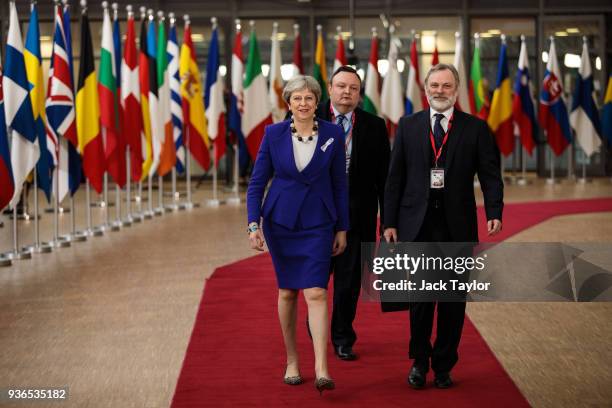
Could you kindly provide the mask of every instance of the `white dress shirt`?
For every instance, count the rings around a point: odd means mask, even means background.
[[[445,117],[441,119],[441,125],[445,133],[448,131],[448,127],[449,121],[452,116],[454,111],[454,107],[452,105],[450,108],[443,112],[439,112],[430,107],[430,123],[432,131],[433,131],[436,120],[436,119],[435,115],[439,113],[443,114],[444,116]]]
[[[296,136],[291,135],[292,140],[293,150],[295,161],[296,167],[300,173],[309,163],[312,159],[317,145],[318,136],[314,136],[312,141],[308,141],[308,136],[302,138],[305,141],[299,141]]]

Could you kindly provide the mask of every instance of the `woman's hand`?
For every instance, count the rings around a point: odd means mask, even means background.
[[[337,231],[335,237],[332,252],[332,256],[336,256],[341,254],[345,250],[347,243],[346,235],[346,231]]]
[[[264,249],[264,239],[260,229],[257,230],[249,233],[249,239],[251,248],[258,251],[263,251]]]

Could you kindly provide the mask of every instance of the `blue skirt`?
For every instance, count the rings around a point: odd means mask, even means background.
[[[333,224],[319,226],[308,229],[297,228],[290,229],[269,220],[264,219],[262,227],[264,236],[272,258],[279,288],[284,289],[327,288],[329,277],[332,248],[334,237],[334,228]]]

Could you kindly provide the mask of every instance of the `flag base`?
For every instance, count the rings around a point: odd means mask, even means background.
[[[132,217],[128,217],[120,221],[122,227],[131,227],[133,223],[133,221]]]
[[[73,234],[65,235],[61,237],[72,242],[83,242],[87,240],[87,236],[84,232],[78,231],[74,233]]]
[[[3,255],[0,255],[0,267],[7,267],[12,265],[12,261],[8,258]]]
[[[529,179],[521,177],[519,179],[518,177],[516,184],[520,186],[526,186],[532,184],[532,183]]]
[[[5,254],[5,257],[11,260],[22,260],[31,259],[32,257],[32,253],[28,250],[24,248],[20,251],[15,251]]]
[[[122,222],[118,220],[116,221],[114,221],[110,226],[110,230],[113,231],[120,231],[122,226]]]
[[[200,205],[199,203],[195,203],[189,202],[184,204],[184,209],[189,210],[200,207]]]
[[[134,213],[131,215],[131,219],[132,223],[141,223],[143,220],[143,214],[141,213]]]
[[[148,210],[143,213],[144,219],[152,219],[154,214],[152,211]]]
[[[103,201],[99,201],[95,202],[90,203],[90,207],[95,208],[107,208],[114,207],[115,205],[115,203],[110,201],[107,202]]]
[[[53,244],[54,243],[51,242],[47,243],[41,243],[37,245],[34,245],[26,247],[31,253],[51,253],[53,250]]]
[[[68,240],[60,238],[58,238],[58,239],[51,242],[50,243],[51,246],[55,248],[64,248],[69,247],[71,246],[71,242]]]
[[[239,205],[243,202],[242,201],[239,197],[232,197],[227,199],[227,203],[230,205]]]
[[[86,230],[87,235],[90,236],[97,236],[95,237],[103,236],[104,234],[104,228],[100,227],[96,227],[94,228],[93,228]]]
[[[579,184],[585,184],[592,183],[593,181],[593,180],[589,178],[582,177],[577,179],[576,178],[576,183]]]
[[[70,213],[70,209],[69,208],[65,208],[60,206],[59,208],[58,206],[58,214],[69,213]],[[45,213],[54,213],[54,209],[53,207],[49,207],[44,210]]]
[[[166,212],[175,212],[179,210],[179,205],[177,204],[168,204],[170,205],[166,205],[165,208]]]
[[[165,213],[165,209],[162,207],[158,207],[154,209],[154,215],[156,216],[160,216],[164,214]]]
[[[221,200],[217,199],[208,199],[206,203],[207,207],[217,208],[222,204],[224,204],[224,200],[223,203]]]
[[[560,183],[560,181],[558,179],[554,178],[547,178],[546,180],[546,184],[549,185],[561,184]]]

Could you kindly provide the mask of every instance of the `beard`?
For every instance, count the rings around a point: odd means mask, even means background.
[[[433,109],[439,112],[444,112],[455,104],[457,98],[456,94],[452,96],[447,98],[442,96],[439,97],[432,95],[427,94],[427,98],[430,105]]]

